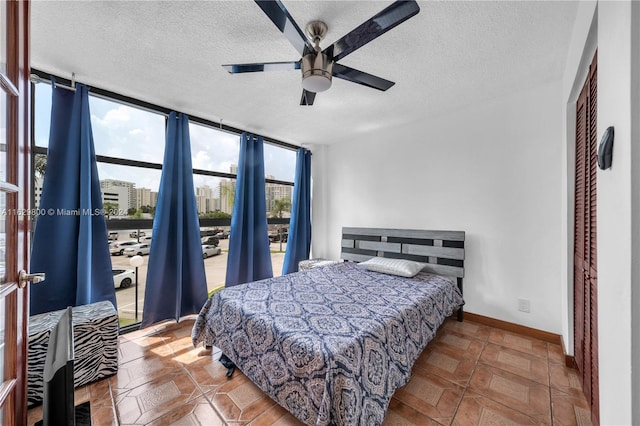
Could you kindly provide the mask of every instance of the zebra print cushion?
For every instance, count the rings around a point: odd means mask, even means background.
[[[74,348],[75,353],[74,368],[74,385],[78,387],[94,381],[117,373],[118,365],[118,318],[116,310],[109,300],[73,308]],[[43,396],[43,382],[44,366],[50,333],[64,311],[60,310],[41,314],[30,317],[29,330],[28,361],[28,402],[30,406],[41,403]]]

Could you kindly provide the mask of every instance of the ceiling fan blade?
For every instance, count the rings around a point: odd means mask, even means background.
[[[232,74],[252,72],[275,71],[283,71],[300,69],[301,65],[300,61],[292,61],[290,62],[278,62],[262,63],[240,64],[221,65],[225,70]]]
[[[343,58],[349,54],[390,30],[418,13],[420,9],[416,1],[397,1],[392,4],[338,40],[332,45],[325,49],[323,52],[337,61]]]
[[[348,81],[360,84],[365,86],[383,91],[387,90],[395,84],[394,82],[369,74],[350,67],[344,66],[340,64],[334,63],[332,72],[334,76]]]
[[[284,5],[278,0],[254,0],[257,4],[276,26],[280,30],[296,49],[299,53],[303,57],[306,51],[315,51],[313,46],[288,12]]]
[[[309,106],[314,105],[313,104],[316,94],[315,92],[311,92],[304,89],[303,90],[302,96],[301,98],[300,105],[307,106]]]

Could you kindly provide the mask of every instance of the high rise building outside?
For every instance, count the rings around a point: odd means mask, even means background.
[[[111,179],[100,180],[100,186],[103,191],[108,190],[115,188],[126,188],[128,193],[127,200],[127,205],[120,205],[119,208],[126,210],[130,208],[137,208],[136,203],[136,192],[135,183],[131,182],[124,181]]]

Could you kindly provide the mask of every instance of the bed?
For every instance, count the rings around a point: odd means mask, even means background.
[[[464,232],[357,228],[343,228],[341,263],[223,289],[209,298],[199,314],[192,332],[193,345],[216,345],[255,384],[302,422],[309,425],[373,425],[382,423],[391,397],[395,390],[408,382],[414,362],[448,316],[458,311],[458,319],[462,320],[462,285],[464,253]],[[410,278],[370,271],[357,263],[374,257],[407,259],[424,263],[422,271]]]

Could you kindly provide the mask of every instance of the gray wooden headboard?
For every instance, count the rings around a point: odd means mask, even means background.
[[[456,277],[458,286],[462,293],[462,280],[464,276],[465,242],[465,231],[449,231],[373,228],[343,227],[342,232],[341,255],[342,260],[356,262],[365,261],[375,256],[391,258],[397,258],[413,260],[427,264],[422,270],[431,273]],[[462,308],[458,313],[458,319],[462,321]]]

